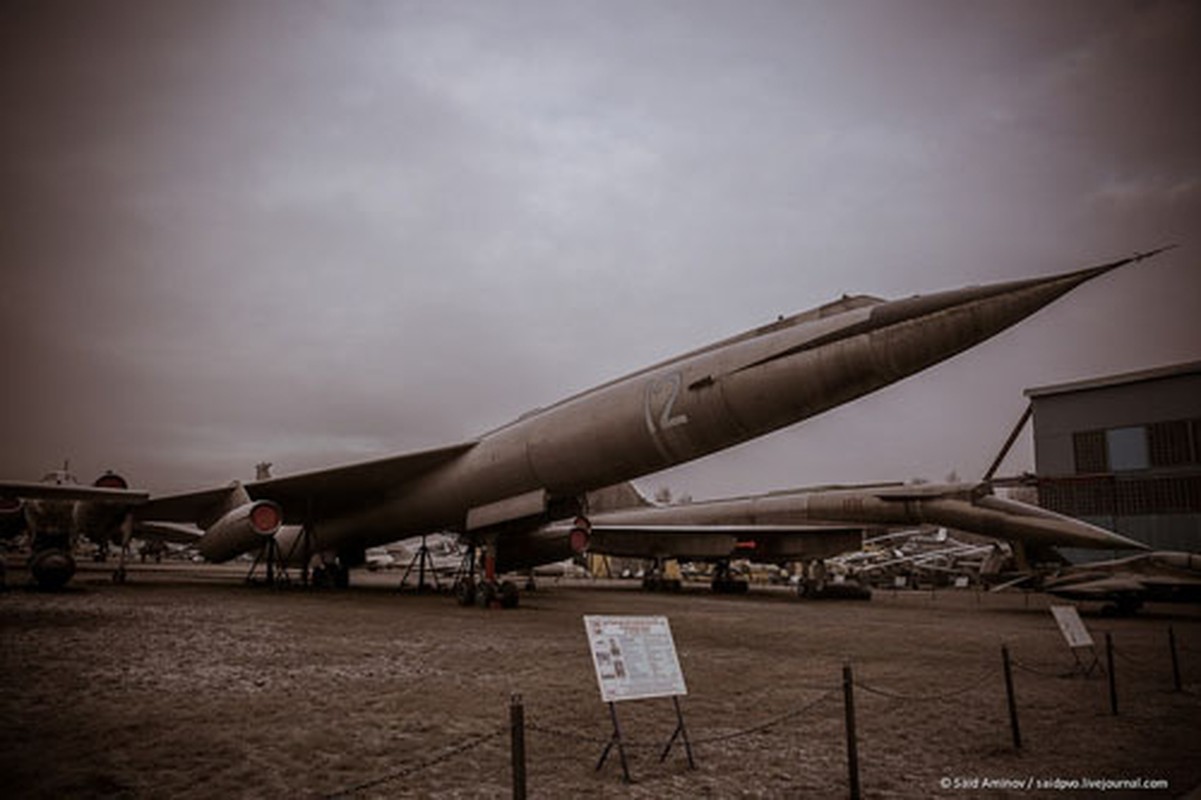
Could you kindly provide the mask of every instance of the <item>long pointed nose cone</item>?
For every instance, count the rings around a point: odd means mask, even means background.
[[[938,362],[975,345],[1020,322],[1082,284],[1123,266],[1149,258],[1169,248],[1165,247],[1105,264],[1058,275],[941,292],[884,303],[872,310],[869,325],[882,361],[878,366],[895,380]]]
[[[809,335],[804,324],[781,331],[751,345],[760,348],[757,356],[721,377],[722,393],[726,407],[748,439],[845,403],[918,372],[982,342],[1025,319],[1081,284],[1120,267],[1153,256],[1167,247],[1106,264],[1053,276],[954,290],[873,304],[823,319],[819,335]]]
[[[1072,547],[1103,550],[1146,549],[1146,545],[1111,531],[1040,507],[993,495],[982,485],[930,485],[919,486],[893,486],[877,488],[820,490],[765,498],[756,510],[757,517],[764,518],[772,508],[782,508],[813,521],[827,521],[895,526],[932,524],[1035,546]]]
[[[972,505],[953,500],[931,502],[933,516],[946,515],[939,523],[954,527],[958,522],[968,522],[964,529],[1031,545],[1113,550],[1148,549],[1146,545],[1109,530],[1039,507],[992,495],[978,497]]]

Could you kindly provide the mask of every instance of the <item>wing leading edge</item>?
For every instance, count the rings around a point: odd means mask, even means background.
[[[463,443],[364,462],[246,483],[244,488],[251,499],[275,501],[282,507],[286,524],[302,524],[310,514],[327,515],[345,509],[372,503],[393,492],[398,488],[459,457],[477,445],[476,440]],[[229,496],[230,486],[224,486],[154,498],[138,509],[139,519],[163,522],[197,522]]]

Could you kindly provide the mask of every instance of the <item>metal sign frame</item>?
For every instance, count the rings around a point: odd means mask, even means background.
[[[584,615],[584,623],[602,701],[608,704],[613,731],[596,765],[596,772],[601,769],[613,748],[617,748],[625,783],[632,782],[617,713],[617,701],[671,697],[676,715],[677,725],[660,754],[660,764],[666,759],[678,737],[682,740],[690,770],[696,768],[679,700],[687,691],[667,618],[660,616],[610,616]]]

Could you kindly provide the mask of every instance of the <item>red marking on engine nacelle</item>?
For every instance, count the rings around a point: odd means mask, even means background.
[[[123,489],[128,489],[128,484],[124,478],[120,475],[111,471],[107,471],[94,482],[93,486],[100,488]]]
[[[282,521],[282,514],[277,506],[269,502],[261,502],[255,506],[251,513],[251,523],[255,530],[261,533],[269,533],[279,527]]]
[[[736,550],[755,550],[757,547],[757,542],[754,540],[747,540],[745,541],[740,541],[736,542],[735,547]]]
[[[569,545],[572,551],[578,554],[582,554],[586,551],[590,537],[591,526],[589,521],[584,516],[577,516],[573,522],[573,526],[570,532],[569,539]]]

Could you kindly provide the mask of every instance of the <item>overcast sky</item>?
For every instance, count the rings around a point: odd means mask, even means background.
[[[891,297],[1072,270],[1176,241],[1180,249],[1092,282],[993,340],[913,378],[766,438],[638,482],[704,497],[826,482],[981,476],[1025,406],[1023,388],[1201,359],[1201,4],[1194,2],[645,2],[182,2],[0,2],[0,354],[3,358],[0,478],[35,479],[67,458],[82,479],[111,467],[150,490],[177,490],[253,476],[256,461],[271,460],[279,474],[465,440],[537,407],[676,353],[851,292]],[[1003,472],[1033,468],[1032,444],[1025,436]]]

